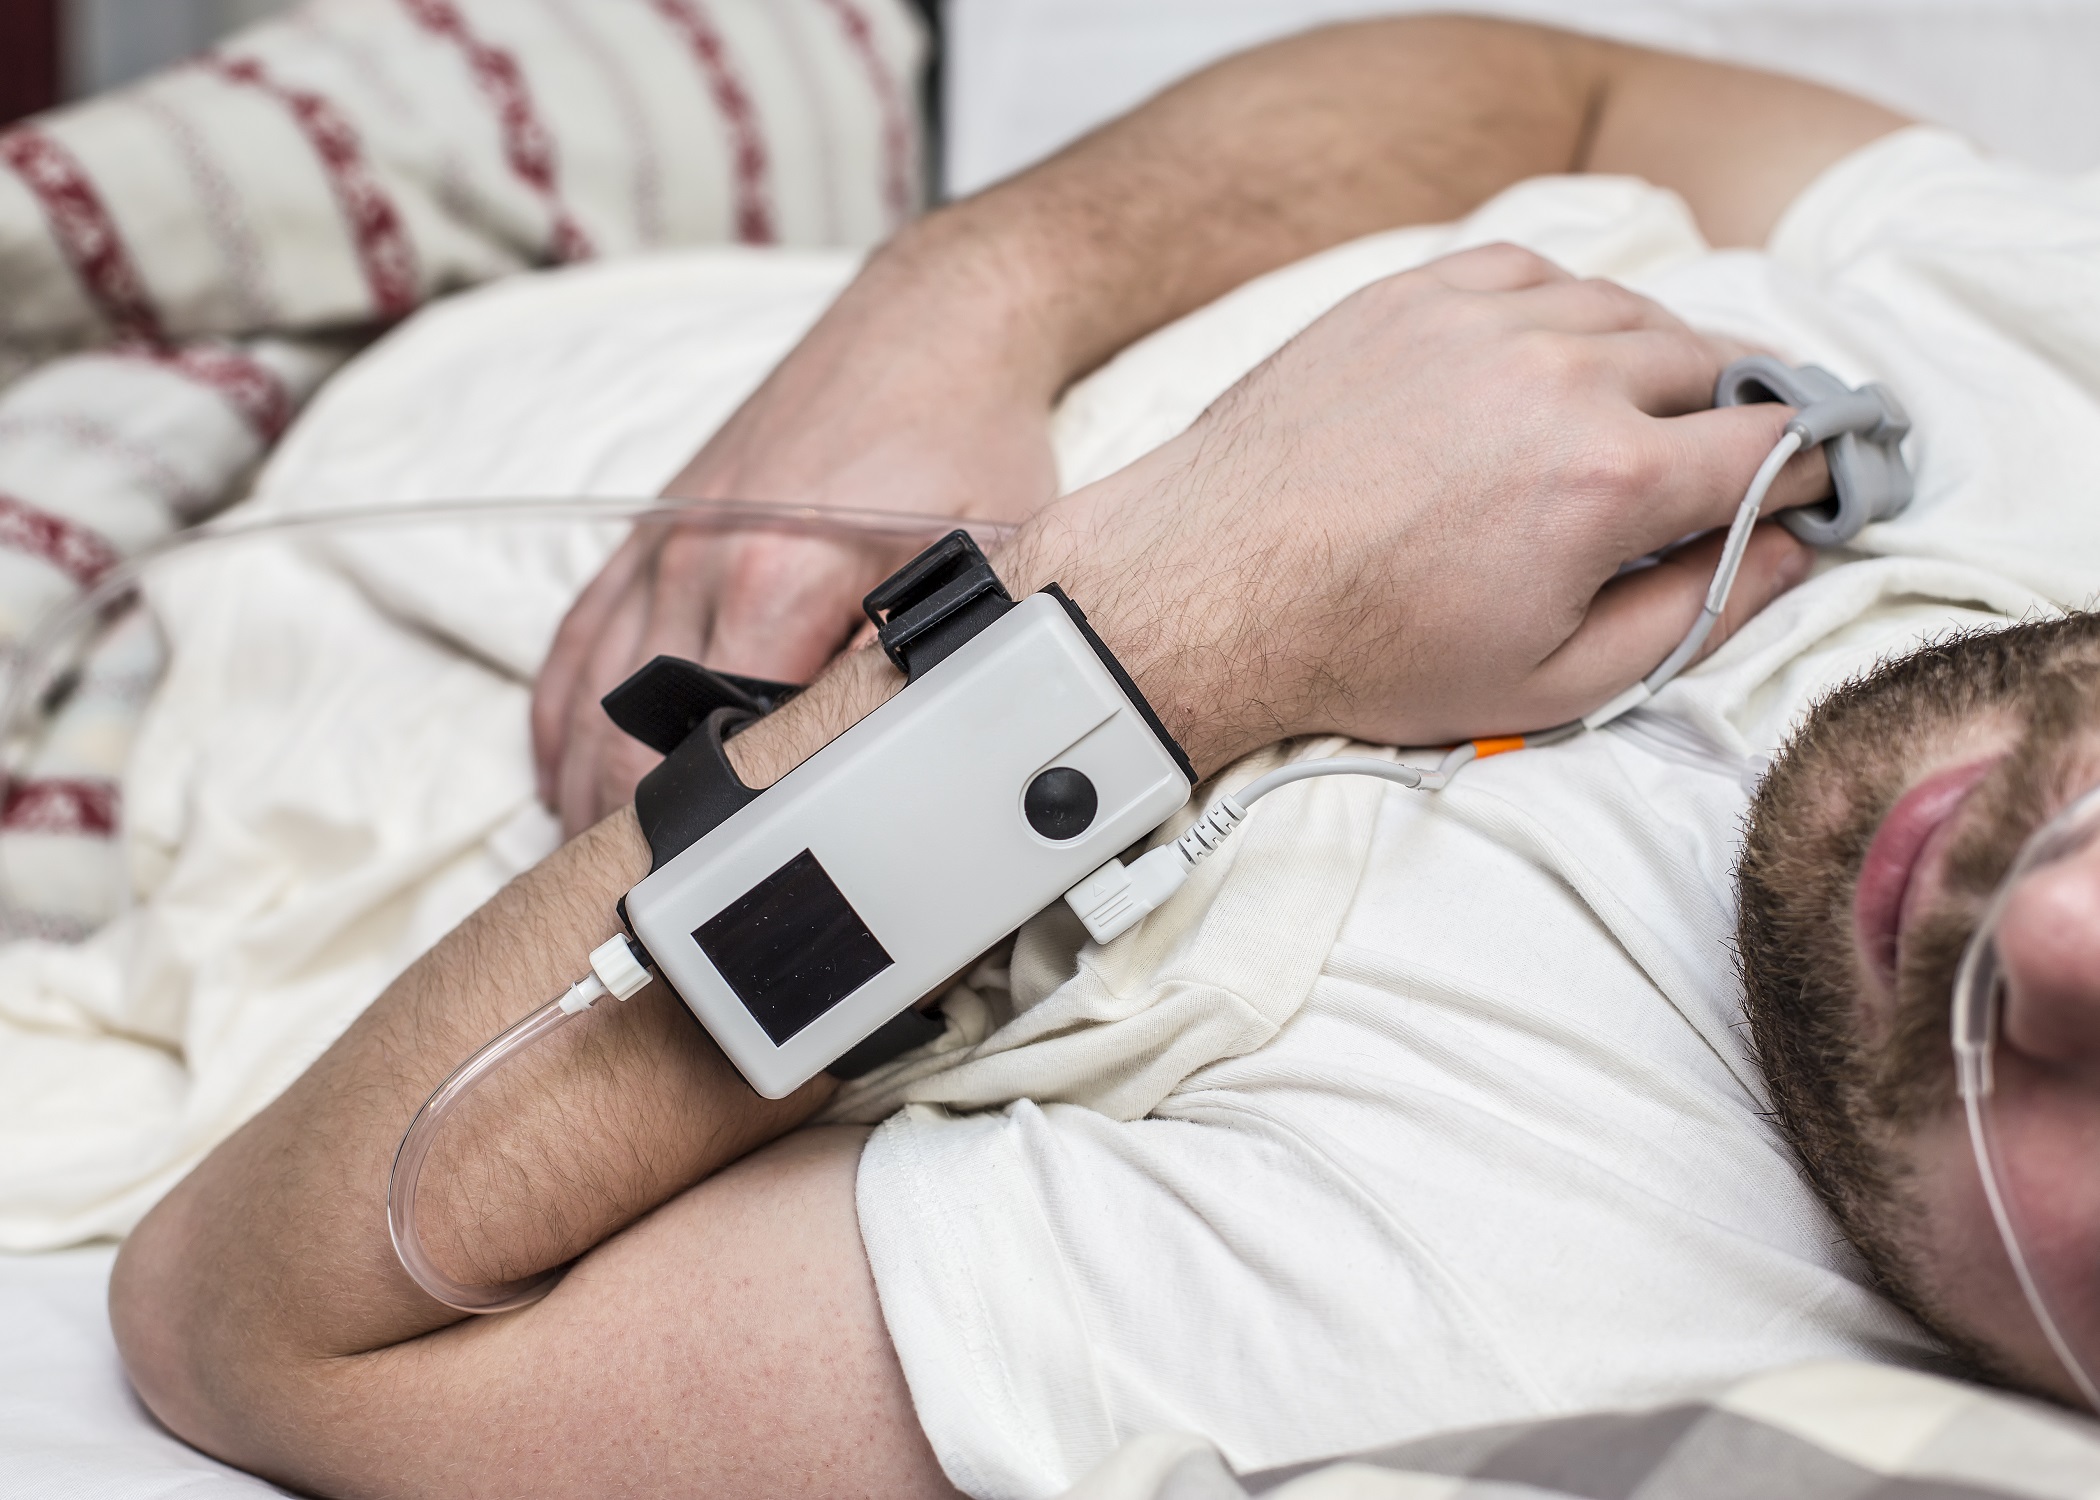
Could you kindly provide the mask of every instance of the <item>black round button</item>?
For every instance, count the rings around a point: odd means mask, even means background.
[[[1092,824],[1098,808],[1098,794],[1092,781],[1081,772],[1069,767],[1054,767],[1036,775],[1024,794],[1024,813],[1031,826],[1046,838],[1062,841],[1077,837]]]

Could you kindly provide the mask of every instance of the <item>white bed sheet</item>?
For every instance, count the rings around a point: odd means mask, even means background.
[[[1193,70],[1229,53],[1314,25],[1375,14],[1435,10],[1512,16],[1804,76],[1867,95],[1920,118],[1957,129],[1986,147],[2045,167],[2074,171],[2100,166],[2100,92],[2090,85],[2100,61],[2100,0],[946,0],[945,186],[961,194],[1008,175]]]
[[[0,1500],[253,1500],[286,1492],[198,1454],[162,1430],[143,1409],[125,1379],[108,1324],[105,1293],[115,1248],[103,1246],[36,1255],[0,1255]]]

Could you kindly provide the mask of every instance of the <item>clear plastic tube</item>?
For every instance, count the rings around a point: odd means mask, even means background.
[[[449,1075],[417,1112],[401,1141],[390,1172],[387,1207],[390,1237],[402,1266],[429,1296],[458,1311],[488,1315],[527,1305],[545,1296],[566,1272],[566,1264],[531,1277],[494,1285],[475,1286],[450,1278],[432,1262],[420,1238],[417,1219],[418,1188],[425,1161],[448,1114],[461,1099],[497,1069],[587,1009],[587,1005],[570,1006],[568,993],[537,1009],[484,1045]]]
[[[16,779],[30,747],[25,729],[33,708],[72,663],[66,652],[111,605],[132,593],[148,573],[172,558],[247,541],[437,524],[490,522],[532,524],[619,521],[726,532],[757,530],[826,538],[929,540],[961,526],[988,549],[1012,534],[1014,526],[917,513],[785,505],[739,500],[670,500],[659,498],[522,498],[502,500],[436,500],[358,509],[319,509],[293,514],[213,521],[175,534],[119,563],[70,604],[43,618],[12,656],[0,696],[0,787]],[[0,924],[13,918],[0,898]]]

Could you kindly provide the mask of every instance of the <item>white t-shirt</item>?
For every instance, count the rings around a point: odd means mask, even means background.
[[[1055,1494],[1122,1442],[1153,1428],[1212,1437],[1236,1468],[1258,1469],[1372,1447],[1438,1428],[1644,1400],[1819,1356],[1916,1360],[1930,1355],[1923,1333],[1863,1287],[1861,1271],[1766,1117],[1729,953],[1732,868],[1750,785],[1800,711],[1833,684],[1948,628],[2083,602],[2100,582],[2100,192],[1986,162],[1952,136],[1912,129],[1868,148],[1828,172],[1792,209],[1764,254],[1706,252],[1674,198],[1630,182],[1578,178],[1534,183],[1509,193],[1455,230],[1409,231],[1345,248],[1257,284],[1132,351],[1067,406],[1062,437],[1072,477],[1105,471],[1181,423],[1288,332],[1363,280],[1464,243],[1514,238],[1660,297],[1694,323],[1749,336],[1853,380],[1886,380],[1911,408],[1919,495],[1909,512],[1860,544],[1731,640],[1715,658],[1617,726],[1471,767],[1441,796],[1317,782],[1276,794],[1255,817],[1288,828],[1323,797],[1352,796],[1368,821],[1359,874],[1336,891],[1322,952],[1264,1041],[1186,1068],[1133,1118],[1112,1089],[1086,1102],[992,1103],[920,1078],[862,1160],[858,1196],[864,1240],[922,1423],[952,1481],[978,1497]],[[1277,943],[1303,925],[1282,844],[1244,854],[1211,899],[1275,913]],[[1030,1045],[1072,1051],[1097,1042],[1093,1073],[1141,1072],[1159,1059],[1125,1017],[1040,1027]],[[1216,995],[1262,987],[1259,952],[1211,945],[1204,977]],[[1154,986],[1163,1006],[1190,984],[1187,942],[1156,944],[1175,981]],[[1127,971],[1106,986],[1085,967],[1068,988],[1138,995],[1149,980]],[[1010,1028],[1056,1010],[1063,991],[1023,1005]],[[1197,908],[1165,908],[1148,922],[1200,926]],[[1025,1072],[1026,1047],[1001,1055],[1011,1079]]]

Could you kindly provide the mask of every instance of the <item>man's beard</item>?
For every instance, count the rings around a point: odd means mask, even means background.
[[[1978,1340],[1948,1318],[1917,1253],[1923,1242],[1922,1210],[1907,1182],[1903,1145],[1919,1125],[1955,1107],[1950,1021],[1952,990],[1962,954],[1993,892],[2027,836],[2096,777],[2090,750],[2100,726],[2100,614],[2080,614],[1941,641],[1848,684],[1816,706],[1773,767],[1753,802],[1739,869],[1738,945],[1753,1045],[1781,1124],[1814,1186],[1864,1257],[1880,1288],[1937,1332],[1970,1363],[1993,1369]],[[1971,791],[1946,858],[1942,892],[1906,931],[1895,978],[1893,1007],[1879,1023],[1864,1004],[1853,904],[1863,862],[1880,824],[1903,793],[1965,733],[1994,723],[2010,734],[2013,748]]]

